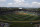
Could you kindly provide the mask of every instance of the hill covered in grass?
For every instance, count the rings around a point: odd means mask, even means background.
[[[14,14],[9,14],[5,15],[1,15],[0,18],[0,19],[12,21],[30,21],[33,20],[31,21],[40,20],[40,16],[34,16],[26,15]]]

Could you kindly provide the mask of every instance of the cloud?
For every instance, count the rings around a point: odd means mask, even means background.
[[[12,0],[16,3],[21,2],[24,2],[24,0]]]
[[[26,3],[23,3],[26,1],[22,0],[14,0],[14,3],[8,3],[8,6],[17,7],[26,7],[30,4]]]
[[[8,3],[8,5],[12,5],[14,3]]]
[[[30,3],[29,4],[27,0],[26,4],[24,0],[13,0],[13,2],[12,3],[8,3],[7,7],[40,7],[40,2],[38,2],[35,0],[35,2],[33,1]]]
[[[40,7],[40,3],[38,2],[32,2],[31,7]]]
[[[7,7],[9,6],[9,7],[13,6],[13,3],[9,3],[8,2]]]
[[[7,0],[0,0],[0,2],[5,2]]]

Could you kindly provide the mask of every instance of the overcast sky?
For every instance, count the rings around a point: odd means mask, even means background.
[[[0,7],[31,7],[35,8],[36,6],[36,8],[40,7],[40,0],[0,0]]]

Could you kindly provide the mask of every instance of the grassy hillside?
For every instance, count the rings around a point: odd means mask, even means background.
[[[5,15],[1,15],[0,18],[0,19],[12,21],[31,21],[32,19],[32,21],[36,20],[40,20],[40,16],[34,16],[26,15],[14,14],[9,14]]]

